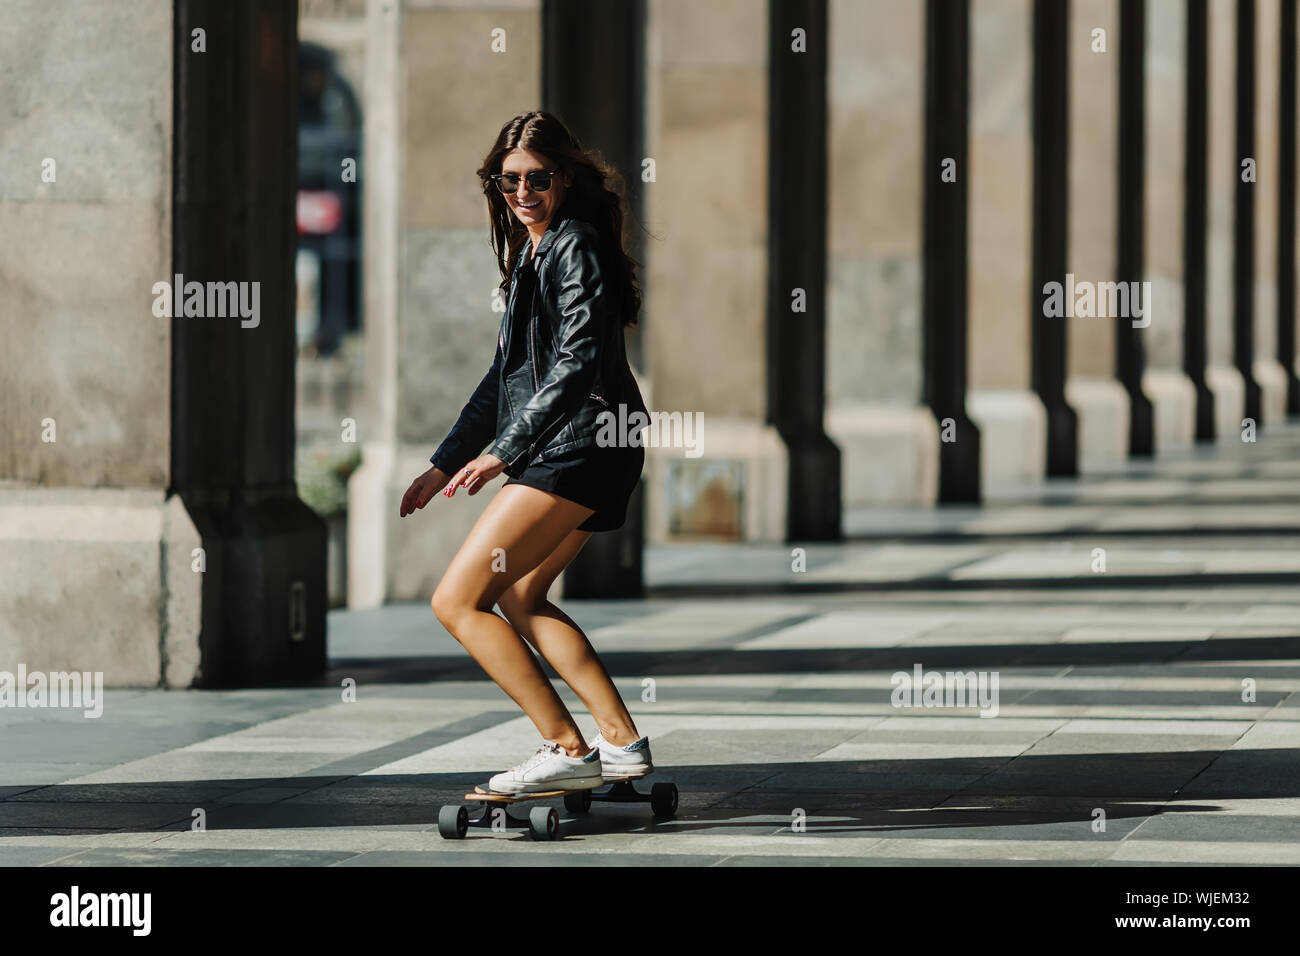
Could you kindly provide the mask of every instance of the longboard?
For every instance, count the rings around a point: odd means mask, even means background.
[[[465,794],[463,799],[467,801],[509,804],[536,799],[563,797],[572,794],[598,789],[607,785],[633,781],[643,777],[639,776],[606,775],[601,780],[582,787],[562,790],[516,793],[507,793],[490,790],[487,784],[475,786],[474,792]]]
[[[655,783],[648,794],[637,791],[632,782],[643,777],[607,775],[583,788],[512,794],[491,791],[486,784],[475,787],[474,792],[464,794],[463,801],[480,805],[484,812],[471,821],[466,805],[445,805],[439,810],[438,827],[440,835],[447,839],[463,839],[469,827],[495,828],[526,828],[535,840],[553,840],[559,836],[559,813],[553,808],[541,807],[533,808],[527,819],[515,817],[508,812],[508,807],[514,803],[551,798],[563,798],[566,810],[580,814],[588,811],[592,802],[649,803],[656,817],[673,817],[678,805],[678,791],[675,784],[665,782]],[[594,793],[608,786],[608,792]]]

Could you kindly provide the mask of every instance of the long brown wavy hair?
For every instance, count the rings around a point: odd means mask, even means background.
[[[639,263],[625,252],[625,181],[620,173],[602,159],[598,150],[586,150],[558,117],[542,110],[521,113],[504,125],[478,172],[489,209],[493,248],[497,255],[503,279],[500,287],[505,291],[523,245],[529,240],[527,227],[521,223],[490,176],[501,172],[504,157],[518,146],[546,157],[548,168],[559,167],[556,176],[562,180],[567,172],[574,175],[562,204],[567,213],[593,224],[602,240],[602,260],[613,273],[607,280],[620,294],[624,325],[636,325],[642,297],[635,270]]]

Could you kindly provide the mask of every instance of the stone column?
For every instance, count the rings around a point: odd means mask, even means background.
[[[1297,375],[1296,255],[1297,195],[1296,183],[1297,77],[1297,0],[1281,0],[1279,35],[1280,39],[1279,64],[1278,236],[1277,249],[1278,286],[1277,295],[1277,357],[1287,376],[1287,415],[1300,417],[1300,379]]]
[[[298,499],[294,480],[294,284],[298,85],[296,8],[270,0],[213,7],[202,0],[180,0],[176,6],[173,270],[184,282],[185,315],[172,311],[171,488],[181,496],[202,537],[205,559],[202,618],[202,686],[245,686],[318,678],[325,670],[326,523]],[[218,283],[239,288],[240,312],[213,296]],[[190,289],[208,284],[202,319],[191,316]],[[252,315],[244,315],[244,287],[257,291]],[[207,49],[196,52],[192,37],[202,30]]]
[[[1255,380],[1260,384],[1263,420],[1266,425],[1285,422],[1288,382],[1287,370],[1277,360],[1278,327],[1277,250],[1279,215],[1278,196],[1282,172],[1278,166],[1278,96],[1279,92],[1281,7],[1280,0],[1259,0],[1256,5],[1255,44],[1255,136],[1254,153],[1257,175],[1254,194],[1254,355],[1252,366]]]
[[[1232,234],[1233,363],[1244,383],[1244,419],[1260,426],[1263,416],[1263,393],[1255,374],[1256,344],[1256,235],[1258,176],[1257,138],[1256,16],[1256,0],[1237,0],[1235,13],[1234,152],[1238,173],[1234,187]]]
[[[1213,441],[1216,431],[1214,394],[1208,382],[1209,342],[1208,306],[1209,272],[1209,143],[1208,138],[1209,100],[1208,66],[1209,58],[1209,21],[1208,0],[1186,0],[1184,87],[1185,97],[1183,231],[1183,369],[1195,389],[1195,441]]]
[[[843,494],[845,509],[886,505],[929,506],[937,501],[939,436],[934,416],[922,403],[922,177],[941,175],[923,164],[924,119],[925,4],[874,0],[834,0],[830,7],[830,38],[828,206],[827,429],[843,454]]]
[[[539,0],[487,2],[472,5],[427,3],[420,0],[371,0],[367,9],[365,108],[366,190],[365,251],[367,406],[357,417],[364,462],[349,483],[349,607],[371,607],[391,599],[429,599],[467,532],[505,478],[472,497],[460,492],[450,501],[439,496],[413,515],[399,519],[399,500],[413,479],[428,468],[430,457],[491,363],[503,305],[495,294],[500,277],[491,246],[486,206],[475,173],[503,124],[516,114],[537,107],[540,99],[541,21]]]
[[[1145,246],[1144,239],[1146,106],[1145,99],[1145,2],[1120,4],[1119,73],[1117,214],[1116,227],[1116,278],[1130,289],[1145,278]],[[1116,338],[1115,373],[1128,395],[1129,427],[1128,455],[1148,457],[1154,455],[1154,415],[1151,402],[1143,390],[1143,379],[1146,366],[1146,348],[1144,331],[1135,315],[1123,315],[1113,320]]]
[[[543,45],[543,108],[563,118],[578,139],[598,152],[623,175],[626,204],[625,229],[628,255],[643,264],[645,253],[643,218],[645,184],[641,182],[641,160],[644,156],[645,0],[626,0],[615,5],[599,0],[574,0],[544,7],[546,41]],[[563,573],[563,596],[578,598],[635,598],[643,596],[644,477],[629,501],[625,526],[615,531],[593,535]],[[635,372],[642,364],[641,343],[647,318],[644,304],[637,325],[624,331],[629,362]],[[601,77],[599,85],[590,82],[593,75]]]
[[[1116,281],[1117,188],[1118,157],[1119,4],[1123,0],[1070,0],[1070,169],[1069,244],[1068,271],[1076,281],[1099,284]],[[1079,468],[1083,472],[1109,468],[1128,457],[1129,417],[1128,393],[1115,378],[1115,322],[1094,313],[1058,320],[1069,324],[1069,375],[1065,392],[1079,416]]]
[[[940,428],[937,499],[939,503],[976,503],[982,495],[980,430],[968,414],[969,215],[970,151],[970,5],[968,0],[927,0],[925,19],[925,109],[923,152],[922,294],[924,401]]]
[[[827,163],[827,80],[829,48],[827,0],[769,0],[768,204],[769,208],[766,323],[767,363],[766,420],[777,428],[787,449],[786,541],[824,541],[841,539],[841,455],[824,430],[825,408]]]
[[[1046,463],[1046,413],[1040,400],[1030,389],[1030,360],[1031,258],[1032,151],[1030,85],[1032,6],[1030,0],[971,0],[970,249],[969,260],[970,368],[971,391],[967,405],[981,435],[981,486],[987,490],[999,484],[1035,482],[1044,476]]]
[[[10,68],[0,83],[3,123],[0,314],[6,318],[9,364],[0,375],[0,473],[14,482],[0,494],[0,658],[40,670],[102,671],[106,684],[135,686],[244,685],[315,677],[324,669],[325,527],[297,498],[293,483],[293,217],[296,156],[296,8],[267,1],[236,5],[74,2],[50,6],[26,1],[8,6],[0,57]]]
[[[1237,31],[1236,0],[1209,0],[1208,15],[1209,60],[1208,123],[1209,149],[1207,167],[1208,197],[1207,240],[1208,244],[1206,306],[1207,346],[1206,382],[1213,394],[1215,437],[1221,441],[1240,442],[1241,422],[1245,412],[1245,382],[1233,363],[1233,275],[1235,196],[1242,169],[1236,151],[1236,49]]]
[[[1195,439],[1196,387],[1183,370],[1184,302],[1184,228],[1186,132],[1186,0],[1147,0],[1145,74],[1147,106],[1146,115],[1145,212],[1144,221],[1145,279],[1150,283],[1149,324],[1143,331],[1148,363],[1141,383],[1153,406],[1156,453],[1187,448]]]
[[[765,317],[767,290],[768,25],[764,5],[680,0],[650,0],[647,23],[647,154],[655,179],[646,186],[647,229],[656,237],[647,250],[649,318],[644,343],[653,387],[645,397],[652,413],[703,414],[702,456],[690,457],[682,447],[647,448],[647,539],[660,542],[672,536],[710,535],[733,539],[783,541],[786,533],[787,452],[776,429],[766,422],[767,364]]]
[[[1074,477],[1079,471],[1080,417],[1067,397],[1069,323],[1060,312],[1048,308],[1047,288],[1063,288],[1068,274],[1068,234],[1072,218],[1069,200],[1071,123],[1070,70],[1079,55],[1070,48],[1070,12],[1078,7],[1064,0],[1057,3],[1036,3],[1033,10],[1033,172],[1032,269],[1030,290],[1031,376],[1034,391],[1046,412],[1046,472],[1048,476]],[[1092,417],[1084,417],[1084,424],[1093,423],[1092,432],[1097,430]],[[1085,150],[1091,151],[1091,141],[1085,136]]]
[[[109,686],[188,686],[197,674],[201,575],[191,570],[191,554],[200,538],[179,497],[169,497],[171,324],[151,311],[153,283],[171,280],[173,9],[150,0],[122,2],[15,0],[5,5],[0,50],[0,257],[0,523],[0,668],[7,670],[101,672]]]

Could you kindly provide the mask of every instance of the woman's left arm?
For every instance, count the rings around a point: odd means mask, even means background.
[[[613,320],[608,311],[613,300],[599,263],[599,240],[595,228],[584,222],[575,222],[571,231],[558,238],[551,254],[555,257],[554,280],[561,319],[556,360],[533,395],[488,451],[506,464],[507,470],[519,463],[530,461],[563,427],[584,401],[596,377],[601,339],[606,323]]]

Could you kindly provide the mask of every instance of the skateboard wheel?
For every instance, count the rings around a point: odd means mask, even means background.
[[[574,813],[585,813],[589,811],[591,804],[591,790],[582,790],[567,793],[564,798],[564,805],[567,810]]]
[[[533,840],[553,840],[558,837],[559,827],[559,813],[553,808],[537,807],[532,809],[529,815],[529,831]]]
[[[670,817],[675,816],[678,805],[679,796],[677,786],[672,783],[661,782],[653,785],[651,789],[651,805],[654,815],[658,817]]]
[[[468,827],[468,814],[465,807],[448,805],[440,809],[438,820],[438,829],[441,836],[446,839],[461,839],[465,837]]]

